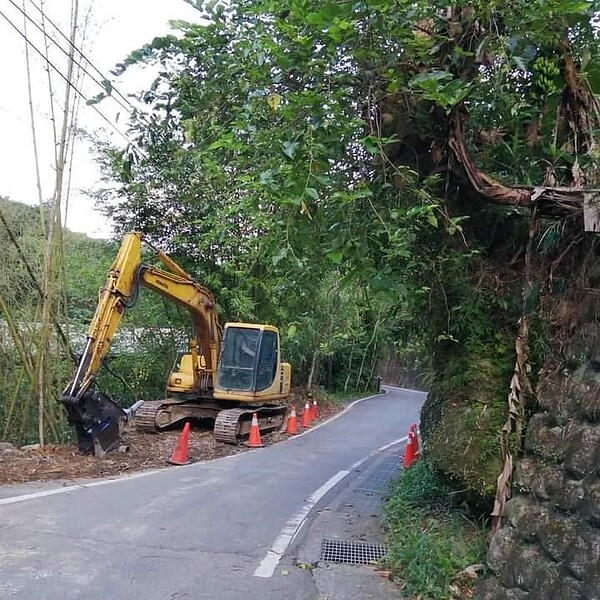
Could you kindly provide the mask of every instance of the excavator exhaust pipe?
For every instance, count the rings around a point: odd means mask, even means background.
[[[96,456],[102,456],[112,450],[118,449],[121,443],[121,427],[127,416],[125,411],[111,400],[109,396],[101,392],[91,392],[87,391],[79,399],[72,396],[64,395],[60,399],[67,411],[69,421],[75,429],[79,451],[85,454],[92,454]]]

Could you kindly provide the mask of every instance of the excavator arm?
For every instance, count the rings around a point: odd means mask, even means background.
[[[70,423],[74,424],[80,451],[102,455],[120,443],[120,426],[126,413],[105,394],[91,390],[91,386],[109,350],[112,339],[121,322],[125,310],[135,304],[142,285],[188,310],[194,327],[194,333],[190,341],[190,353],[193,365],[192,392],[211,387],[216,372],[221,335],[214,299],[210,291],[200,285],[167,255],[155,249],[158,259],[168,271],[144,264],[141,260],[142,235],[136,231],[125,235],[117,255],[109,271],[105,287],[100,292],[100,298],[93,318],[88,329],[85,347],[73,378],[66,387],[60,399],[66,409]]]

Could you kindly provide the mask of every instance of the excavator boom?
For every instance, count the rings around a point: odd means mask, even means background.
[[[105,286],[101,289],[99,301],[93,318],[88,328],[86,344],[74,376],[65,389],[60,399],[66,409],[70,421],[75,427],[80,451],[103,454],[118,445],[120,440],[120,424],[127,413],[105,394],[90,389],[94,379],[101,367],[126,310],[134,305],[140,290],[140,286],[144,286],[189,310],[194,328],[194,334],[190,343],[191,353],[197,367],[192,369],[192,387],[209,386],[216,369],[220,342],[221,328],[218,322],[214,298],[208,290],[194,281],[189,275],[166,254],[156,251],[158,258],[171,272],[143,264],[141,251],[142,237],[137,231],[125,235],[117,255],[110,268]],[[204,349],[204,354],[200,358],[200,348]]]

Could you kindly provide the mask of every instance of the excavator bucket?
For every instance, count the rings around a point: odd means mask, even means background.
[[[61,401],[65,406],[67,410],[69,421],[75,428],[79,450],[83,453],[101,456],[114,449],[119,447],[121,440],[121,426],[126,418],[126,412],[102,392],[87,392],[79,399],[69,396],[62,396]]]

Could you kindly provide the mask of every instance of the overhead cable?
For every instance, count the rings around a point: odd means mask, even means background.
[[[84,99],[99,116],[115,131],[128,142],[128,144],[134,145],[127,135],[125,134],[107,117],[93,104],[90,104],[89,99],[61,72],[59,68],[54,65],[51,60],[30,41],[26,34],[17,27],[6,14],[0,11],[0,16],[4,18],[9,24],[26,42],[63,80],[80,96]],[[137,150],[141,153],[142,151],[136,147]]]
[[[92,69],[102,77],[102,80],[98,80],[94,75],[89,72],[83,64],[74,58],[72,60],[91,80],[107,92],[104,82],[108,80],[93,64],[83,53],[45,14],[46,13],[31,0],[30,1],[41,13],[44,20],[48,21],[61,36],[66,39],[69,44],[87,63]],[[46,31],[43,27],[23,10],[23,8],[19,7],[14,0],[7,0],[29,21],[49,40],[61,51],[67,56],[70,56],[70,51],[66,49],[60,44],[50,35]],[[128,111],[135,110],[134,105],[113,86],[111,81],[111,91],[115,91],[115,95],[108,93],[124,110]]]
[[[71,39],[47,16],[42,7],[37,5],[33,0],[28,0],[40,13],[45,20],[58,32],[60,36],[66,40],[69,45],[73,47],[79,54],[103,80],[107,81],[108,79],[92,62],[89,57],[84,54],[83,51],[76,47]],[[113,86],[113,91],[129,105],[131,109],[135,109],[135,107],[126,96],[123,95],[117,88]]]

